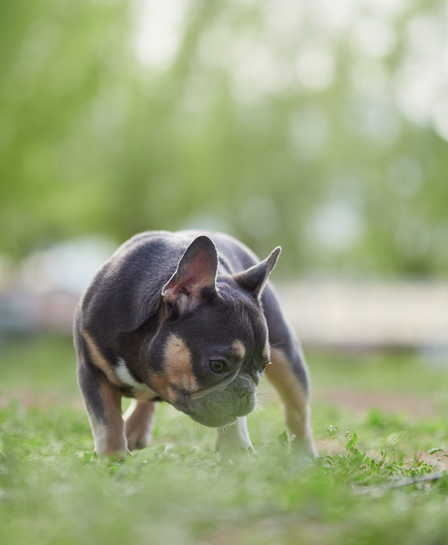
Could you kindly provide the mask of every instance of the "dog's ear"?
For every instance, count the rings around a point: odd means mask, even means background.
[[[164,287],[162,291],[162,296],[167,303],[176,308],[179,314],[183,314],[198,305],[204,298],[213,296],[216,292],[216,279],[218,264],[218,256],[216,248],[211,239],[206,236],[199,236],[188,247],[180,260],[176,270],[171,278]]]
[[[281,247],[276,247],[266,259],[246,270],[234,276],[235,279],[239,286],[253,294],[256,298],[260,298],[270,274],[275,266],[281,251]]]

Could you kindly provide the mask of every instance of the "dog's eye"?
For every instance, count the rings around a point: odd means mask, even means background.
[[[227,368],[227,364],[226,364],[225,360],[219,359],[214,359],[209,361],[210,368],[214,373],[221,374],[225,372]]]

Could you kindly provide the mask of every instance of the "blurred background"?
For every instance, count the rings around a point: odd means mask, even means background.
[[[98,267],[125,239],[142,230],[197,228],[221,230],[237,236],[263,257],[277,244],[284,248],[274,278],[287,313],[306,346],[351,349],[406,348],[446,363],[448,340],[448,6],[447,0],[152,0],[119,1],[17,0],[0,4],[0,351],[8,342],[50,332],[69,336],[75,303]]]

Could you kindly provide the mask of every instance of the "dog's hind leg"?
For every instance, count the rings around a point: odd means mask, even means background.
[[[280,349],[273,348],[271,352],[271,364],[267,366],[266,373],[269,380],[273,385],[279,394],[284,406],[287,427],[291,433],[295,436],[295,444],[313,456],[317,455],[316,454],[311,431],[309,401],[309,396],[302,383],[293,371],[293,366],[284,352]]]
[[[287,428],[296,437],[295,444],[313,456],[317,455],[313,440],[310,421],[310,409],[309,405],[310,393],[308,370],[300,345],[294,333],[283,317],[275,294],[271,287],[268,287],[263,296],[263,302],[269,330],[269,338],[271,346],[271,364],[267,365],[265,371],[268,378],[277,391],[284,405]]]
[[[128,448],[131,450],[144,448],[150,445],[152,434],[152,429],[154,417],[155,403],[133,400],[129,408],[124,415],[125,423],[125,431],[127,439]]]

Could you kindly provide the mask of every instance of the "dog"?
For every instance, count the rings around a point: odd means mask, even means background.
[[[80,300],[74,319],[74,338],[77,355],[77,378],[89,417],[97,455],[123,458],[132,450],[146,447],[150,443],[155,403],[167,402],[202,425],[217,428],[216,449],[220,459],[231,459],[239,452],[253,450],[245,418],[256,406],[256,388],[264,372],[279,394],[284,404],[287,425],[297,444],[312,457],[315,453],[310,424],[308,371],[299,342],[283,316],[275,293],[268,279],[282,249],[276,248],[262,262],[242,243],[223,233],[191,231],[149,231],[134,236],[122,245],[96,274]],[[121,408],[122,396],[134,398],[123,419]]]

